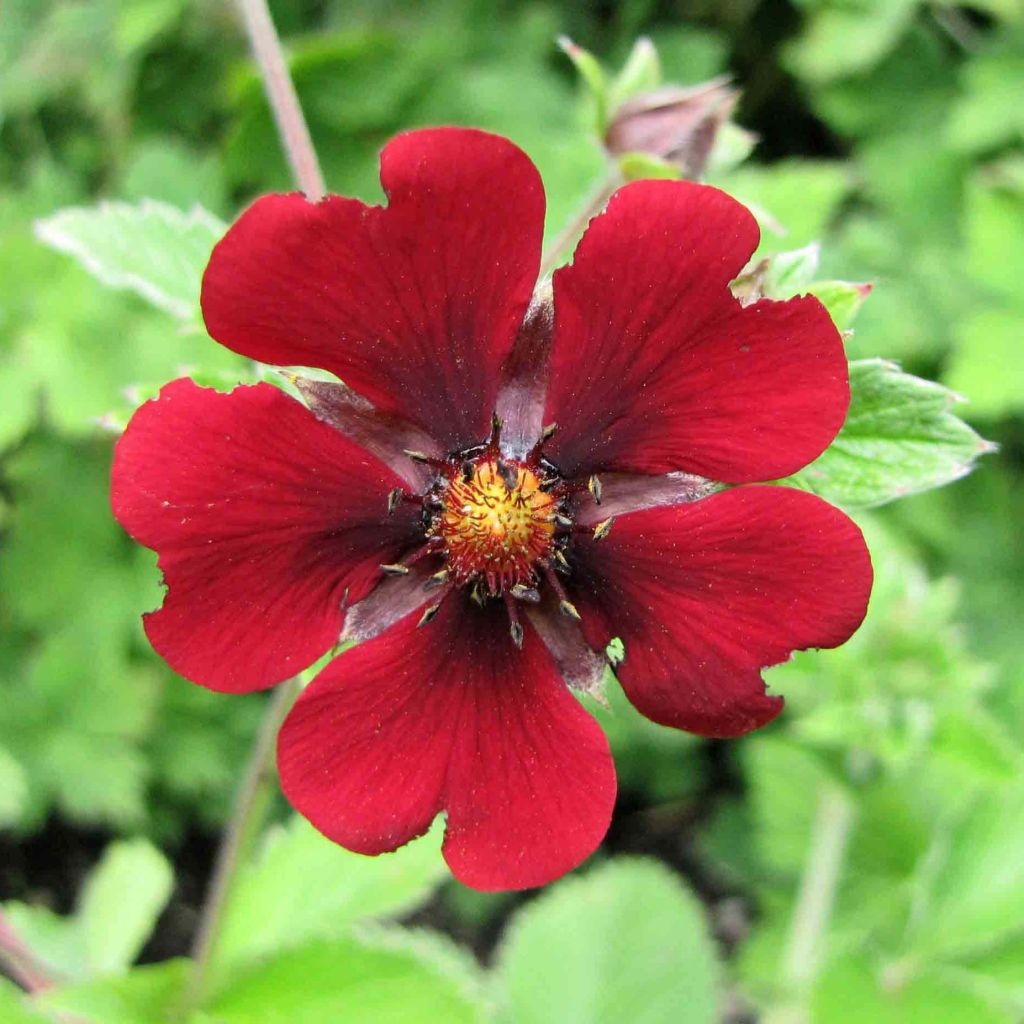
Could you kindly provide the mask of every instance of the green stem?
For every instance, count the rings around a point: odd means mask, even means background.
[[[193,948],[193,967],[183,1002],[181,1016],[185,1019],[201,1004],[207,992],[211,964],[215,954],[224,915],[238,870],[254,835],[258,832],[267,804],[273,777],[273,761],[277,734],[300,689],[299,681],[294,679],[279,685],[270,699],[252,749],[215,862],[212,878],[204,902]]]
[[[600,212],[616,189],[624,182],[617,168],[609,172],[586,201],[579,213],[568,223],[555,239],[542,258],[540,273],[541,279],[551,273],[563,257],[582,235],[590,220]]]
[[[319,201],[327,192],[312,140],[287,65],[281,44],[265,0],[238,0],[238,5],[253,52],[261,71],[265,91],[272,109],[280,138],[296,182],[311,202]]]
[[[785,978],[802,994],[808,990],[818,971],[825,936],[835,900],[854,818],[853,806],[848,798],[838,786],[827,782],[820,789],[807,859],[801,880],[782,963]]]

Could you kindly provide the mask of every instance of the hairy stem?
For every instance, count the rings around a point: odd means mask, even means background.
[[[238,869],[251,840],[257,831],[265,809],[273,776],[273,759],[277,733],[300,688],[298,678],[278,685],[269,701],[244,774],[238,788],[231,815],[218,850],[211,881],[204,902],[193,948],[193,968],[183,1003],[182,1017],[187,1018],[200,1004],[206,994],[211,962],[215,953],[224,914]]]
[[[853,808],[847,796],[835,784],[827,783],[820,788],[807,858],[801,880],[782,963],[785,978],[800,990],[806,990],[816,975],[820,963],[819,958],[835,899],[854,818]]]
[[[590,220],[600,212],[616,189],[624,182],[618,169],[612,169],[588,198],[579,213],[568,223],[551,244],[541,261],[540,275],[541,279],[551,273],[565,254],[578,240],[586,228]]]
[[[238,0],[238,4],[253,53],[260,68],[266,93],[272,109],[280,138],[296,182],[309,200],[313,202],[319,201],[327,192],[316,153],[309,132],[286,62],[280,42],[265,0]]]

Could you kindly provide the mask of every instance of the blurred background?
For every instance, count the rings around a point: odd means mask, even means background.
[[[860,514],[876,563],[876,588],[866,626],[843,650],[799,656],[768,675],[787,712],[762,733],[735,742],[706,742],[645,723],[617,695],[599,716],[612,737],[622,789],[610,837],[580,876],[540,895],[479,895],[445,878],[433,849],[395,862],[375,884],[388,894],[353,911],[351,879],[281,806],[269,816],[284,824],[270,853],[246,875],[251,919],[232,924],[237,944],[268,932],[248,963],[265,965],[276,944],[313,958],[292,971],[313,989],[320,976],[345,989],[344,1010],[324,1003],[304,1017],[286,965],[246,976],[203,1021],[478,1020],[428,985],[405,1016],[374,1003],[393,969],[360,944],[350,976],[295,939],[353,943],[363,916],[401,918],[404,935],[430,935],[411,955],[515,1022],[1024,1022],[1024,7],[1019,0],[301,0],[271,4],[331,190],[376,201],[378,147],[396,131],[424,124],[478,125],[510,136],[531,155],[545,176],[551,237],[560,231],[604,172],[584,87],[554,40],[565,33],[616,69],[641,34],[655,41],[666,79],[684,85],[725,73],[743,90],[735,122],[759,138],[744,161],[713,172],[711,180],[757,208],[775,228],[766,231],[762,254],[821,243],[821,276],[875,284],[848,344],[851,358],[884,356],[970,400],[957,411],[999,446],[974,473],[950,486]],[[139,613],[160,600],[155,561],[121,534],[108,511],[111,425],[124,419],[138,395],[191,370],[240,378],[250,371],[197,330],[134,295],[102,288],[79,263],[44,245],[32,225],[66,206],[151,198],[229,220],[255,193],[292,187],[233,6],[221,0],[6,0],[0,9],[0,892],[8,917],[59,978],[74,982],[63,1005],[98,1024],[170,1020],[171,963],[188,951],[219,834],[265,698],[216,696],[177,679],[147,647]],[[0,988],[0,1021],[50,1020]],[[116,924],[125,907],[143,908],[138,921]]]

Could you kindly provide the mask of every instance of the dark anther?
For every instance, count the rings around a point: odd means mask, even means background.
[[[492,414],[491,429],[491,436],[489,440],[490,447],[497,449],[499,445],[502,427],[502,422],[496,412]]]
[[[427,464],[433,461],[430,456],[422,452],[413,450],[403,450],[403,454],[412,460],[416,462]]]
[[[554,516],[554,521],[560,526],[568,528],[572,527],[574,525],[572,519],[560,513],[556,513]]]
[[[564,615],[580,622],[581,617],[574,604],[568,598],[565,588],[557,576],[552,565],[549,561],[543,561],[540,565],[549,584],[555,592],[559,600],[559,609]]]
[[[564,553],[560,550],[556,548],[553,552],[553,557],[556,563],[555,568],[567,574],[571,571],[571,567]]]
[[[450,574],[448,569],[443,569],[430,576],[424,585],[424,589],[434,589],[445,584],[448,580]]]
[[[417,628],[421,627],[429,623],[437,614],[441,606],[441,601],[438,601],[437,603],[426,609],[422,616],[417,624]]]
[[[470,593],[470,597],[478,606],[483,607],[485,603],[485,597],[479,582],[473,584]]]
[[[539,591],[535,588],[527,586],[523,584],[515,584],[510,591],[511,596],[515,599],[532,603],[539,603],[541,598]]]
[[[592,496],[596,504],[600,505],[602,498],[602,487],[600,479],[595,475],[591,475],[588,481],[588,489]]]
[[[509,593],[504,594],[504,601],[509,618],[510,624],[510,633],[513,641],[517,648],[522,649],[524,637],[524,631],[519,619],[519,612]]]
[[[464,481],[468,483],[472,481],[474,474],[474,465],[472,461],[467,460],[462,463],[461,469]]]
[[[616,518],[613,516],[597,524],[593,531],[593,537],[595,541],[599,541],[605,539],[610,532]]]
[[[497,463],[497,471],[508,491],[511,492],[516,488],[518,481],[518,473],[515,469],[504,462],[499,460]]]
[[[551,492],[563,482],[557,477],[553,477],[541,482],[539,486],[540,490],[546,493]]]
[[[391,576],[400,576],[407,575],[410,570],[405,565],[394,563],[396,564],[381,564],[380,567],[385,574]]]
[[[389,515],[393,514],[403,499],[403,492],[402,488],[395,488],[389,492],[387,500],[387,511]]]
[[[557,423],[551,423],[544,427],[541,433],[540,439],[541,443],[548,441],[553,436],[557,429]]]
[[[524,631],[522,625],[516,621],[510,621],[510,631],[513,642],[517,648],[522,649],[524,638]]]

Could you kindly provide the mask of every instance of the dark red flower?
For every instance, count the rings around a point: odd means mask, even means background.
[[[298,377],[305,405],[267,383],[220,394],[179,379],[138,411],[117,447],[113,476],[114,513],[136,540],[158,551],[168,591],[163,607],[144,619],[153,646],[184,676],[212,689],[238,693],[273,685],[303,669],[342,640],[363,641],[328,664],[301,696],[280,733],[281,784],[292,803],[326,835],[351,849],[372,855],[397,848],[447,812],[444,854],[459,879],[482,890],[546,884],[587,857],[606,832],[615,795],[615,774],[604,733],[567,688],[590,689],[602,678],[608,641],[620,636],[627,654],[617,673],[632,703],[653,720],[709,736],[736,736],[774,719],[783,699],[767,695],[759,671],[802,648],[840,645],[861,623],[871,583],[871,565],[859,530],[846,516],[811,494],[773,486],[714,487],[780,478],[809,462],[828,445],[845,417],[849,390],[841,338],[816,298],[738,305],[728,289],[759,241],[756,222],[743,207],[716,189],[683,182],[644,181],[621,188],[586,233],[572,264],[554,274],[553,298],[535,298],[545,201],[536,168],[511,142],[478,131],[443,129],[400,135],[382,153],[383,208],[333,196],[314,204],[297,195],[264,196],[245,212],[214,251],[202,288],[205,321],[216,340],[255,360],[331,370],[345,385]]]

